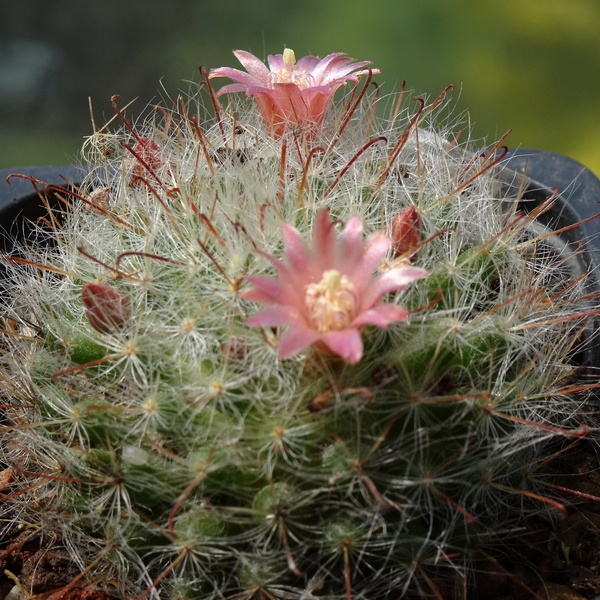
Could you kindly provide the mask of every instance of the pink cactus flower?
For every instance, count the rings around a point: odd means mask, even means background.
[[[269,68],[255,56],[245,51],[233,51],[235,55],[248,72],[244,72],[234,68],[224,67],[211,70],[209,77],[227,77],[239,82],[222,87],[216,95],[245,91],[247,96],[254,96],[266,125],[275,136],[280,137],[289,127],[297,127],[310,131],[321,124],[327,107],[337,89],[349,80],[358,82],[359,76],[369,73],[367,69],[359,70],[372,63],[369,61],[357,62],[343,53],[333,53],[320,60],[317,56],[306,56],[297,61],[293,50],[286,48],[282,54],[268,56]],[[372,73],[379,73],[379,69],[372,69]]]
[[[347,363],[356,364],[363,356],[362,328],[368,323],[385,329],[390,323],[407,320],[410,311],[396,304],[381,302],[382,297],[389,292],[403,289],[414,280],[427,276],[428,272],[420,268],[405,266],[394,268],[376,276],[372,275],[393,242],[380,231],[363,240],[361,220],[355,215],[348,221],[338,239],[333,223],[330,219],[328,209],[322,209],[315,218],[311,249],[293,226],[283,224],[283,236],[286,263],[268,254],[262,253],[277,269],[277,277],[251,276],[247,278],[253,286],[241,296],[249,300],[268,305],[247,320],[246,324],[259,327],[291,326],[280,339],[279,354],[282,359],[290,356],[311,345],[316,345],[342,357]]]

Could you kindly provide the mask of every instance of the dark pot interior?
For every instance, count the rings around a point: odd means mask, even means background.
[[[19,177],[10,177],[13,173],[33,178],[44,183],[35,184],[41,194],[47,191],[46,185],[68,186],[70,182],[75,185],[81,184],[86,171],[79,167],[69,166],[47,167],[20,167],[0,171],[0,248],[4,251],[11,247],[13,239],[23,239],[31,228],[28,222],[33,221],[47,212],[36,189],[30,180]],[[53,194],[45,194],[51,206],[57,203]]]
[[[522,187],[522,193],[519,209],[531,212],[553,194],[557,193],[555,205],[536,219],[533,234],[541,236],[554,231],[558,233],[545,238],[544,242],[559,256],[564,259],[565,276],[574,279],[586,273],[586,295],[600,294],[600,218],[595,218],[600,212],[600,180],[588,169],[579,163],[565,156],[550,152],[524,149],[510,151],[507,157],[507,170],[502,173],[503,184],[513,196]],[[576,358],[577,362],[585,366],[585,375],[597,375],[600,364],[600,346],[597,337],[600,327],[600,315],[596,315],[588,327],[588,336],[595,341],[587,345],[585,352]],[[588,301],[587,310],[597,310],[600,305],[600,299],[592,298]]]

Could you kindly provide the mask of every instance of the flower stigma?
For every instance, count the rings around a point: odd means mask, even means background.
[[[339,271],[332,269],[324,272],[320,281],[306,286],[305,303],[310,323],[317,331],[324,332],[343,329],[348,327],[354,319],[355,305],[354,286],[346,276],[341,275]]]
[[[295,54],[293,50],[289,48],[285,48],[283,54],[283,61],[287,68],[291,69],[296,62]]]
[[[296,66],[296,59],[294,51],[289,48],[285,48],[282,55],[282,60],[285,68],[277,70],[271,73],[271,84],[287,84],[291,83],[297,85],[301,91],[312,86],[313,77],[305,71],[307,70]]]

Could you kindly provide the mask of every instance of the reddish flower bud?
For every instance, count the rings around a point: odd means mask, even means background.
[[[247,347],[245,339],[239,336],[232,336],[221,348],[222,356],[227,359],[232,359],[242,361],[245,359],[247,352]]]
[[[392,250],[394,258],[411,253],[416,247],[420,241],[421,237],[421,217],[415,206],[411,206],[398,214],[392,221],[390,229],[390,236],[393,241]]]
[[[152,140],[148,138],[143,137],[138,140],[133,149],[133,152],[136,158],[136,163],[134,167],[134,176],[148,177],[148,168],[154,172],[158,171],[165,163],[162,154],[162,150],[160,146]]]
[[[96,283],[83,284],[82,291],[82,299],[85,309],[86,315],[91,326],[98,331],[102,333],[112,333],[121,328],[128,319],[130,315],[130,309],[128,299],[124,294],[114,287],[106,284]]]

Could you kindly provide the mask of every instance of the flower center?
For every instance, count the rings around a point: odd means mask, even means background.
[[[296,65],[296,60],[294,50],[285,47],[283,55],[284,68],[280,70],[271,73],[271,83],[294,83],[302,90],[310,87],[313,79],[311,75],[306,72],[306,70],[298,68]]]
[[[313,328],[320,332],[343,329],[349,326],[354,318],[355,306],[354,285],[336,270],[329,270],[324,272],[320,281],[307,286],[305,296],[305,303],[310,324]]]

